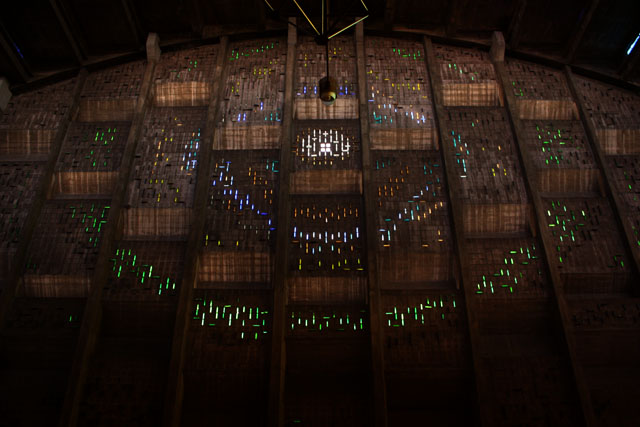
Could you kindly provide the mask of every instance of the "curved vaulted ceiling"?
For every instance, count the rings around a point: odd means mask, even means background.
[[[148,32],[158,32],[164,46],[194,42],[225,35],[285,29],[284,19],[276,20],[262,0],[28,0],[3,3],[0,15],[0,75],[6,76],[14,88],[66,71],[103,62],[108,59],[133,57],[142,54]],[[443,38],[488,43],[493,31],[503,31],[510,50],[577,67],[635,83],[640,82],[639,47],[627,55],[629,47],[640,32],[640,1],[630,0],[365,0],[370,14],[364,25],[367,30],[417,32]],[[344,17],[345,24],[363,12],[360,2],[329,0],[331,15]],[[300,15],[292,0],[269,0],[270,4],[279,11],[281,18]],[[300,4],[314,17],[320,14],[321,0],[300,0]]]

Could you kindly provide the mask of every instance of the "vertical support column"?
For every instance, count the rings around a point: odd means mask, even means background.
[[[146,46],[147,60],[150,61],[159,62],[161,54],[161,50],[159,46],[159,38],[157,33],[150,33],[146,41]]]
[[[276,239],[276,250],[274,272],[272,284],[273,288],[273,323],[272,350],[270,364],[270,374],[268,412],[268,423],[270,427],[282,426],[284,422],[284,384],[286,360],[285,335],[286,305],[288,292],[287,285],[287,263],[289,248],[290,215],[291,211],[290,192],[291,150],[294,96],[293,88],[296,57],[297,34],[295,24],[295,18],[290,18],[288,30],[283,119],[280,149],[280,183],[278,195],[278,213]]]
[[[127,186],[131,173],[135,151],[143,126],[144,117],[151,98],[151,89],[156,61],[152,60],[147,63],[141,87],[127,141],[123,155],[117,182],[112,193],[110,214],[104,230],[103,244],[100,249],[91,283],[90,292],[85,309],[73,363],[70,375],[64,404],[61,413],[60,426],[73,426],[77,425],[78,411],[88,371],[90,359],[95,347],[99,333],[102,316],[102,308],[101,303],[103,290],[108,279],[109,260],[113,251],[115,237],[120,227],[120,219],[125,201]]]
[[[59,155],[68,127],[78,110],[81,91],[88,73],[84,68],[78,75],[74,91],[72,104],[61,121],[56,133],[42,179],[41,185],[24,225],[17,250],[7,282],[0,299],[0,328],[4,323],[5,317],[19,289],[27,255],[27,250],[42,210],[46,201],[49,188],[53,179],[55,165]]]
[[[494,31],[492,35],[492,40],[490,52],[490,56],[493,62],[504,62],[505,49],[506,47],[505,40],[502,32]]]
[[[565,72],[571,93],[578,107],[580,118],[582,123],[597,164],[604,176],[604,190],[609,201],[613,208],[616,220],[623,231],[625,236],[626,249],[632,254],[634,270],[636,275],[640,273],[640,252],[633,249],[636,239],[630,223],[624,220],[623,211],[623,205],[619,195],[612,185],[613,179],[612,174],[606,163],[605,154],[597,138],[596,130],[594,126],[587,116],[583,100],[577,90],[577,86],[572,72],[570,68],[566,65]],[[632,287],[632,291],[635,296],[640,296],[640,284],[636,284],[636,286]]]
[[[522,125],[515,109],[516,100],[508,85],[509,81],[505,67],[504,62],[492,57],[492,59],[499,85],[503,94],[514,137],[523,169],[525,183],[533,203],[536,223],[542,243],[546,261],[552,282],[554,295],[558,310],[564,339],[569,354],[575,380],[585,420],[588,426],[595,426],[595,419],[582,369],[576,355],[575,344],[570,328],[571,324],[567,304],[562,291],[562,283],[557,267],[557,261],[554,257],[550,256],[553,245],[548,230],[544,221],[544,212],[541,198],[535,184],[536,170],[524,146],[523,138],[524,132]]]
[[[164,407],[163,426],[180,426],[180,420],[184,388],[183,379],[183,370],[189,322],[189,310],[197,280],[199,252],[205,225],[212,149],[220,143],[216,139],[216,124],[219,116],[220,104],[224,87],[224,72],[227,61],[228,37],[224,36],[221,40],[214,74],[213,85],[210,96],[206,122],[200,159],[197,168],[197,175],[193,206],[194,220],[189,233],[185,260],[185,268],[182,285],[180,289],[172,345],[172,349]]]
[[[482,377],[479,370],[478,349],[478,323],[469,273],[470,269],[463,232],[463,224],[462,205],[457,196],[460,192],[458,182],[453,177],[454,166],[451,159],[450,146],[445,142],[448,138],[438,118],[445,116],[442,97],[442,82],[437,68],[433,46],[429,38],[425,36],[424,41],[427,67],[430,79],[434,109],[434,116],[439,138],[441,142],[441,150],[446,176],[449,200],[453,219],[452,224],[455,246],[457,250],[460,272],[460,284],[464,292],[470,338],[474,372],[476,381],[477,403],[480,411],[481,421],[485,419],[482,412],[485,407],[482,403],[481,385]]]
[[[362,151],[362,169],[363,191],[365,211],[366,247],[370,324],[373,385],[373,397],[375,425],[382,427],[387,425],[387,408],[384,356],[382,344],[383,336],[381,314],[382,312],[380,290],[377,271],[377,262],[375,201],[374,188],[371,182],[371,152],[367,90],[365,51],[363,29],[363,24],[359,23],[356,27],[356,51],[358,90],[358,98]]]

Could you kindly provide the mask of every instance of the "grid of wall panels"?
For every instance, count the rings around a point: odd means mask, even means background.
[[[431,102],[430,85],[425,63],[424,47],[422,43],[406,40],[372,37],[367,37],[366,42],[366,54],[367,90],[372,149],[425,149],[437,147],[437,130],[435,126],[433,109]]]
[[[607,166],[612,174],[613,178],[612,187],[618,194],[622,202],[621,210],[625,220],[631,227],[634,234],[634,239],[632,242],[633,251],[640,252],[640,193],[640,156],[607,156]]]
[[[102,323],[79,407],[80,425],[158,425],[162,419],[178,294],[186,262],[199,266],[196,288],[189,310],[182,425],[202,425],[204,421],[258,425],[266,418],[271,347],[272,275],[279,185],[289,185],[291,202],[287,267],[285,420],[290,423],[370,425],[371,353],[362,193],[361,146],[357,118],[354,44],[350,35],[332,40],[330,67],[340,77],[342,108],[318,109],[315,83],[323,71],[323,49],[307,38],[298,45],[295,117],[291,182],[280,183],[278,142],[282,117],[286,44],[283,39],[231,43],[225,73],[226,94],[219,119],[199,261],[183,259],[193,215],[195,180],[218,47],[208,46],[163,55],[155,75],[155,107],[148,107],[126,197],[123,236],[117,236],[102,300]],[[446,105],[477,108],[448,108],[442,120],[463,210],[463,226],[480,345],[474,348],[480,397],[475,396],[465,298],[452,287],[455,266],[444,174],[434,129],[422,43],[373,37],[365,39],[372,150],[370,173],[378,194],[375,214],[386,378],[389,419],[400,426],[417,413],[436,424],[472,424],[475,401],[489,405],[479,409],[485,424],[580,424],[581,416],[563,338],[548,331],[558,328],[540,241],[527,230],[529,207],[518,158],[505,112],[494,107],[501,102],[491,62],[483,51],[435,45]],[[89,287],[111,207],[102,197],[113,190],[146,66],[140,61],[89,74],[78,115],[70,125],[55,167],[51,192],[34,231],[20,288],[0,337],[7,391],[0,393],[0,409],[9,424],[44,424],[60,415],[85,301]],[[567,299],[578,362],[584,371],[598,422],[611,424],[630,415],[626,393],[637,384],[640,306],[630,292],[635,279],[617,222],[607,200],[595,197],[600,175],[580,123],[575,122],[575,109],[562,73],[522,61],[506,61],[518,113],[524,118],[525,144],[537,169],[535,189],[543,194],[552,256],[562,280],[558,289]],[[6,190],[0,198],[0,277],[7,270],[43,174],[42,160],[71,101],[75,79],[15,97],[0,123],[0,182]],[[640,251],[640,204],[636,193],[638,120],[638,96],[602,83],[576,77],[622,205],[621,220],[630,223]],[[517,233],[518,238],[493,235],[500,232]]]
[[[401,423],[423,417],[442,425],[449,423],[464,424],[472,420],[472,412],[468,406],[475,398],[471,383],[473,379],[471,352],[464,299],[458,294],[450,291],[422,291],[407,293],[384,293],[381,298],[383,317],[383,343],[389,421]],[[451,405],[452,400],[456,402],[456,411]]]
[[[448,108],[441,119],[445,134],[449,139],[443,142],[449,145],[449,152],[454,164],[454,176],[458,183],[460,190],[459,196],[463,201],[463,213],[464,229],[466,233],[487,232],[507,232],[520,231],[526,228],[527,220],[527,195],[515,145],[505,111],[498,109],[478,109]]]
[[[275,249],[275,238],[277,218],[277,198],[279,182],[279,152],[275,150],[233,150],[229,151],[213,151],[205,229],[202,239],[203,251],[200,258],[199,277],[200,282],[269,282],[272,268],[272,253]]]
[[[640,153],[640,146],[637,142],[640,137],[640,96],[616,87],[590,79],[579,77],[575,77],[578,93],[582,97],[588,118],[595,128],[599,145],[607,155]]]
[[[339,306],[290,305],[287,314],[286,333],[288,337],[307,338],[319,335],[326,337],[361,337],[366,335],[369,330],[369,315],[368,311],[365,307]]]
[[[360,133],[357,121],[353,120],[306,120],[294,122],[295,138],[292,142],[292,158],[293,169],[290,181],[290,191],[295,194],[362,193]]]
[[[78,115],[76,119],[80,121],[88,121],[131,120],[140,91],[146,65],[146,61],[137,61],[90,73],[83,87]]]
[[[130,236],[149,235],[163,235],[186,236],[191,219],[191,210],[195,190],[196,174],[206,117],[206,108],[172,107],[159,107],[149,110],[145,119],[142,138],[137,146],[132,180],[128,187],[127,201],[130,208],[125,213],[125,234]]]
[[[22,94],[13,95],[7,107],[0,116],[0,129],[28,129],[32,130],[39,129],[57,129],[62,118],[70,107],[71,99],[76,82],[75,78],[50,85]]]
[[[286,425],[304,424],[315,425],[338,425],[361,426],[370,425],[372,410],[370,406],[370,375],[367,361],[371,358],[369,346],[369,332],[366,320],[369,316],[365,306],[352,305],[334,306],[302,306],[289,304],[287,314],[286,363],[284,401]]]
[[[277,148],[283,111],[286,52],[285,40],[277,38],[234,43],[229,47],[230,51],[226,68],[226,78],[221,107],[222,113],[218,126],[222,129],[221,149]]]
[[[70,126],[64,141],[56,164],[53,191],[57,193],[76,194],[110,194],[115,184],[129,133],[130,122],[98,122],[90,123],[74,122]]]
[[[82,91],[81,98],[94,98],[105,99],[135,97],[139,97],[145,66],[145,61],[139,61],[117,66],[104,70],[91,73],[87,79]]]
[[[364,253],[364,230],[362,218],[363,211],[360,199],[351,197],[306,197],[300,196],[293,199],[291,216],[292,226],[290,237],[291,249],[290,247],[289,270],[297,274],[312,275],[341,275],[362,272],[365,264]]]
[[[156,106],[201,105],[207,105],[210,97],[212,80],[214,75],[219,46],[211,45],[171,52],[163,53],[154,71],[154,101]]]
[[[294,171],[328,169],[361,169],[360,135],[357,122],[353,120],[333,120],[327,121],[310,120],[306,121],[295,121],[295,139],[292,145]]]
[[[372,159],[372,183],[377,191],[377,222],[378,270],[382,282],[413,282],[446,281],[452,278],[452,241],[447,192],[445,183],[443,166],[438,152],[420,151],[374,151]]]
[[[365,265],[365,243],[362,200],[359,196],[325,195],[292,197],[291,212],[290,246],[288,256],[289,278],[288,276],[289,304],[359,304],[367,301]]]
[[[536,64],[528,62],[506,59],[505,64],[507,73],[511,80],[513,94],[524,99],[537,99],[541,100],[562,99],[571,99],[570,91],[563,74],[562,71],[556,70]]]
[[[48,153],[56,131],[62,119],[71,106],[73,93],[76,83],[76,78],[54,84],[26,93],[13,96],[5,110],[0,115],[0,154],[22,154],[35,155]]]
[[[318,87],[319,81],[327,75],[327,59],[326,46],[318,45],[312,38],[305,36],[298,41],[297,50],[297,80],[295,84],[295,119],[331,119],[358,118],[357,83],[355,49],[355,45],[352,37],[348,36],[335,37],[329,41],[328,52],[329,56],[328,61],[329,76],[335,78],[338,85],[338,95],[334,104],[330,107],[324,106],[319,98]]]
[[[25,269],[25,290],[35,296],[71,296],[86,295],[89,280],[94,268],[106,223],[109,219],[110,202],[103,200],[54,200],[46,202],[29,247]]]
[[[154,79],[156,84],[168,82],[196,82],[211,81],[215,70],[216,60],[218,52],[218,46],[214,45],[209,45],[195,48],[163,53],[154,71]]]
[[[571,198],[557,199],[544,199],[544,207],[547,215],[546,219],[556,249],[552,254],[558,261],[557,266],[564,279],[566,293],[572,294],[609,293],[616,293],[627,289],[630,269],[628,258],[611,209],[605,199],[593,198]]]
[[[466,325],[464,305],[463,300],[454,294],[432,292],[427,294],[413,295],[389,294],[383,296],[385,348],[385,361],[388,370],[400,366],[428,363],[460,367],[469,362],[470,353],[466,333]]]
[[[304,36],[298,42],[298,67],[296,93],[297,97],[314,99],[318,94],[318,81],[326,75],[326,47],[319,45],[311,38]],[[355,67],[355,46],[351,37],[344,36],[331,39],[329,43],[329,75],[335,78],[339,84],[339,97],[356,97],[357,79]]]
[[[502,104],[494,68],[487,53],[479,50],[434,44],[435,55],[442,82],[443,102],[445,106],[489,106]]]
[[[0,242],[0,278],[4,277],[9,274],[13,258],[17,249],[21,232],[41,182],[44,171],[44,166],[37,163],[0,162],[0,188],[4,189],[0,197]]]
[[[598,182],[599,174],[591,148],[580,122],[574,121],[525,120],[524,125],[524,142],[534,166],[538,169],[536,187],[539,192],[595,192],[598,188]]]
[[[214,417],[217,423],[251,425],[262,425],[267,413],[267,401],[264,397],[268,394],[269,360],[272,325],[272,296],[267,292],[232,290],[197,290],[190,306],[191,315],[184,372],[185,391],[181,425],[199,425],[198,420]]]
[[[640,301],[636,298],[631,298],[627,300],[615,299],[604,301],[585,300],[577,301],[572,304],[572,314],[571,318],[572,326],[577,329],[586,329],[595,328],[636,329],[640,328]]]
[[[628,392],[640,378],[635,361],[640,357],[637,327],[626,324],[625,313],[632,313],[635,300],[633,290],[637,282],[634,269],[628,264],[632,261],[619,226],[608,200],[599,198],[572,199],[556,197],[545,201],[549,226],[554,239],[558,268],[562,275],[569,311],[572,318],[572,332],[577,358],[588,388],[597,423],[604,425],[624,424],[625,420],[634,419],[632,399]],[[638,218],[633,176],[636,153],[640,152],[637,142],[640,135],[640,98],[635,94],[607,84],[578,76],[572,76],[585,111],[586,119],[595,130],[595,140],[604,155],[603,166],[608,169],[612,190],[618,194],[621,221],[637,233]],[[637,235],[631,237],[631,251],[640,248]]]
[[[237,151],[215,151],[213,155],[208,202],[209,212],[205,235],[203,241],[206,250],[242,250],[253,249],[263,251],[273,249],[277,216],[277,203],[279,163],[279,152],[274,150]]]
[[[474,239],[467,242],[467,254],[471,271],[470,278],[476,295],[485,299],[497,298],[501,299],[522,298],[546,298],[549,294],[550,283],[543,258],[543,252],[541,243],[533,238],[524,238],[498,241]]]
[[[118,241],[115,246],[115,252],[109,260],[110,270],[109,279],[104,291],[103,299],[110,301],[130,300],[137,301],[162,301],[166,298],[176,297],[178,295],[183,271],[185,244],[180,242]]]
[[[511,91],[516,98],[515,109],[520,119],[560,119],[565,120],[578,118],[577,108],[573,100],[565,77],[562,71],[523,61],[505,59],[505,66]]]

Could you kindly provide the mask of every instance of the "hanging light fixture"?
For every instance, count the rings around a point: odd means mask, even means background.
[[[324,105],[328,106],[333,105],[337,98],[338,94],[338,84],[335,78],[330,76],[329,67],[329,40],[346,30],[354,26],[368,17],[368,9],[363,0],[354,0],[354,3],[361,3],[367,15],[339,30],[335,32],[336,26],[342,17],[336,19],[331,26],[329,25],[328,0],[321,0],[322,8],[322,14],[321,31],[318,30],[297,0],[292,0],[316,34],[311,34],[296,25],[296,28],[314,37],[317,44],[325,46],[326,58],[326,76],[320,79],[318,83],[318,96]],[[270,10],[272,17],[279,18],[279,14],[270,4],[267,0],[263,0]]]
[[[323,103],[325,105],[329,106],[333,104],[337,98],[338,92],[338,88],[337,81],[327,73],[327,76],[322,78],[319,82],[319,97]]]

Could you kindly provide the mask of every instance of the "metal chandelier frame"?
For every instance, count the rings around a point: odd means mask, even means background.
[[[346,13],[338,18],[330,26],[328,12],[328,4],[329,0],[321,0],[322,10],[321,30],[319,31],[297,0],[292,0],[316,34],[310,34],[303,29],[292,23],[289,24],[296,26],[301,31],[315,37],[317,42],[320,44],[324,44],[334,37],[369,17],[369,10],[364,1],[365,0],[354,0],[351,5],[361,3],[361,4],[367,14],[363,17],[335,32],[337,24],[348,14]],[[272,7],[268,0],[264,0],[264,2],[276,19],[280,18],[278,11]],[[346,12],[351,12],[352,8],[351,9]]]

